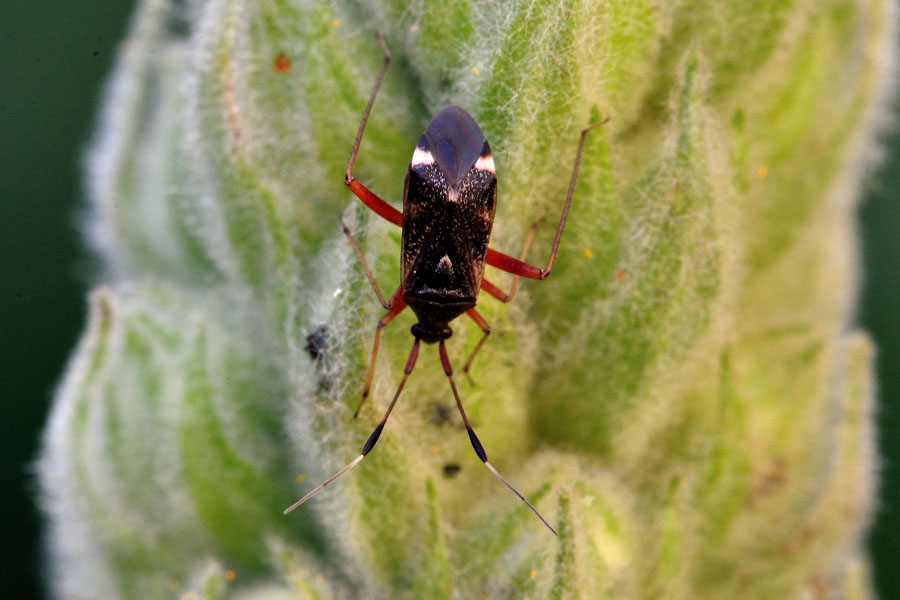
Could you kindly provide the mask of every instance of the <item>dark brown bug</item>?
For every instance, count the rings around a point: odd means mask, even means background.
[[[409,305],[419,321],[410,329],[414,340],[400,383],[385,413],[358,456],[346,466],[284,511],[286,515],[359,463],[374,447],[415,364],[421,342],[438,343],[441,362],[474,450],[490,471],[524,502],[553,533],[558,534],[529,501],[492,466],[463,409],[444,342],[451,336],[450,322],[465,312],[485,333],[466,361],[463,372],[467,371],[492,330],[475,308],[478,293],[481,289],[503,302],[508,302],[514,297],[519,276],[544,280],[551,272],[571,202],[586,134],[600,122],[582,130],[567,195],[546,268],[542,269],[523,262],[537,224],[530,227],[519,260],[488,248],[496,207],[497,181],[490,147],[475,120],[462,108],[451,106],[436,114],[418,141],[407,172],[401,213],[362,185],[351,174],[368,117],[390,60],[390,55],[379,35],[384,60],[359,127],[345,174],[345,183],[362,202],[380,216],[402,228],[401,284],[386,302],[355,239],[342,220],[342,227],[379,300],[387,311],[377,324],[369,370],[356,416],[367,398],[373,378],[382,328]],[[485,263],[515,275],[508,294],[483,277]]]

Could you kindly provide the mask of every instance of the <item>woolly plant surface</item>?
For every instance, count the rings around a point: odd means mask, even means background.
[[[364,2],[285,0],[142,0],[110,81],[88,164],[88,237],[101,265],[85,332],[58,390],[39,464],[52,589],[59,598],[726,598],[867,597],[868,576],[860,539],[872,501],[870,342],[851,326],[856,274],[852,207],[883,84],[891,6],[887,0],[645,1]],[[338,224],[343,214],[387,295],[399,282],[400,231],[368,211],[344,187],[343,175],[357,126],[382,59],[374,32],[379,29],[394,56],[364,135],[354,175],[396,207],[415,142],[437,109],[461,105],[480,123],[494,151],[500,196],[491,247],[516,255],[531,222],[541,219],[529,259],[543,266],[568,185],[580,129],[609,116],[608,122],[588,135],[572,207],[553,273],[547,281],[522,281],[516,301],[504,305],[483,294],[477,309],[494,328],[468,379],[457,376],[462,400],[492,462],[559,528],[557,539],[484,468],[470,447],[434,346],[426,346],[376,449],[356,468],[288,517],[281,510],[358,454],[400,381],[415,317],[407,310],[385,329],[370,401],[354,421],[380,307]],[[447,345],[457,371],[483,334],[464,317]],[[506,289],[511,277],[488,267],[487,278]]]

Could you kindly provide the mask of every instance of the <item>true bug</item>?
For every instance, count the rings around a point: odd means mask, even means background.
[[[484,334],[464,364],[467,371],[492,330],[475,308],[478,293],[481,289],[502,302],[509,302],[514,297],[519,276],[544,280],[551,272],[572,198],[586,135],[597,123],[582,130],[567,195],[546,267],[542,269],[523,262],[538,223],[531,224],[518,260],[488,247],[496,207],[497,181],[490,147],[477,123],[464,109],[454,106],[445,108],[435,115],[418,141],[408,168],[404,189],[402,213],[373,193],[351,175],[364,130],[378,91],[390,62],[390,54],[382,39],[377,36],[384,58],[358,129],[345,174],[345,184],[368,207],[381,217],[402,228],[401,284],[386,302],[353,235],[341,218],[342,228],[379,300],[387,311],[377,323],[369,369],[356,417],[368,396],[373,378],[382,329],[409,305],[419,321],[410,329],[414,340],[400,383],[382,418],[366,442],[359,456],[284,511],[289,513],[358,464],[375,446],[407,380],[414,367],[421,342],[439,344],[439,355],[459,412],[475,452],[489,470],[531,509],[553,534],[559,535],[530,502],[492,466],[466,415],[455,382],[444,342],[453,334],[448,324],[465,312],[481,329]],[[515,275],[507,294],[483,277],[485,263]]]

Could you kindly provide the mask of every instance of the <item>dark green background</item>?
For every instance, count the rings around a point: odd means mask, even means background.
[[[879,498],[874,521],[867,540],[874,557],[876,587],[882,600],[900,600],[900,132],[896,131],[885,137],[887,154],[886,162],[871,175],[867,194],[859,210],[864,268],[859,317],[862,326],[870,332],[878,347],[877,367],[878,387],[878,445],[881,457]],[[900,110],[895,110],[895,119],[900,119]]]
[[[111,70],[116,46],[122,36],[133,3],[90,0],[14,0],[2,2],[0,29],[0,173],[0,286],[0,332],[0,377],[3,399],[2,433],[0,444],[3,490],[0,496],[0,545],[0,596],[24,599],[42,597],[39,519],[33,503],[35,483],[30,464],[36,455],[38,439],[56,382],[83,326],[88,265],[76,228],[76,214],[82,200],[81,157],[95,118],[103,77]]]
[[[0,464],[4,485],[0,500],[2,551],[0,558],[0,585],[6,598],[42,597],[40,538],[40,523],[33,501],[35,485],[30,467],[53,390],[83,325],[86,292],[90,269],[77,232],[77,212],[83,200],[80,162],[96,113],[103,78],[111,69],[118,41],[123,37],[132,2],[100,2],[89,0],[4,2],[0,30],[0,153],[0,223],[0,263],[2,334],[0,373],[4,394]],[[900,133],[886,139],[891,153],[885,165],[872,176],[869,192],[860,212],[866,269],[859,317],[878,342],[880,446],[883,459],[878,515],[868,541],[875,554],[875,576],[881,599],[900,598],[900,577],[895,575],[900,555],[900,281]]]

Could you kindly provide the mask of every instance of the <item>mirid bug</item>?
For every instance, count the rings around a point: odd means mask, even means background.
[[[454,379],[444,342],[453,334],[448,323],[466,313],[484,333],[463,366],[466,373],[492,330],[475,308],[480,289],[502,302],[509,302],[514,297],[519,277],[544,280],[551,272],[571,202],[586,135],[597,123],[582,130],[569,187],[546,267],[542,269],[524,262],[537,222],[531,226],[518,259],[488,248],[496,208],[497,182],[491,149],[476,121],[462,108],[450,106],[435,115],[416,145],[406,176],[402,213],[373,193],[351,175],[367,121],[390,60],[390,54],[379,35],[384,59],[360,123],[345,174],[345,184],[368,207],[381,217],[402,228],[401,257],[401,283],[389,299],[385,299],[354,237],[341,219],[342,227],[377,297],[387,311],[377,323],[369,369],[356,417],[365,402],[372,384],[382,329],[408,306],[419,320],[411,329],[414,340],[400,383],[382,418],[355,459],[284,511],[289,513],[358,464],[374,448],[415,364],[421,342],[438,345],[439,355],[460,415],[476,454],[489,470],[535,513],[552,533],[559,535],[530,502],[492,466],[466,415]],[[509,292],[505,292],[483,277],[485,263],[514,275]]]

